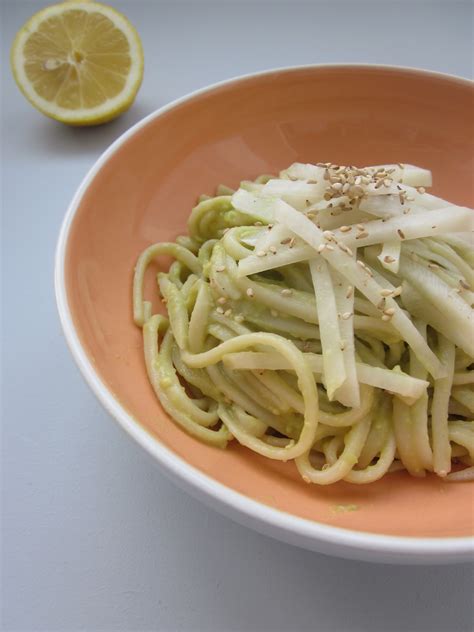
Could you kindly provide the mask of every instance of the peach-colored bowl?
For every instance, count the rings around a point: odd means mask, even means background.
[[[313,66],[272,71],[231,80],[197,92],[151,114],[118,139],[94,165],[74,197],[61,229],[56,260],[56,289],[59,312],[67,341],[82,373],[99,399],[125,430],[144,447],[173,479],[205,502],[238,521],[287,542],[329,554],[375,561],[417,563],[463,561],[473,552],[473,485],[444,483],[433,475],[419,480],[402,473],[393,474],[376,483],[360,487],[344,483],[324,488],[303,483],[292,464],[271,462],[235,444],[224,451],[201,444],[178,428],[162,410],[149,384],[144,365],[140,330],[132,323],[131,306],[132,271],[139,252],[152,242],[172,239],[186,230],[186,219],[200,192],[212,193],[219,182],[235,187],[240,181],[283,168],[294,161],[330,161],[343,164],[414,163],[433,169],[435,192],[461,204],[472,205],[473,88],[467,80],[417,70],[374,66]],[[340,511],[344,505],[357,505],[357,511]]]

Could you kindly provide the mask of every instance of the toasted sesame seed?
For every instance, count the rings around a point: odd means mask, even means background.
[[[230,229],[231,228],[227,227],[222,230],[222,234],[225,235]]]
[[[262,257],[266,256],[267,253],[263,250],[258,250],[256,254],[258,257]]]
[[[240,314],[238,314],[234,316],[234,320],[239,323],[242,323],[244,320],[244,316]]]
[[[341,340],[340,343],[340,349],[343,351],[346,347],[346,342],[343,340]]]
[[[253,224],[256,226],[263,226],[263,223],[261,221],[257,221]]]
[[[356,227],[358,231],[363,231],[365,230],[365,226],[362,224],[357,224]]]
[[[344,233],[352,230],[352,227],[350,226],[344,225],[342,226],[341,226],[339,230]]]
[[[384,298],[383,298],[377,303],[376,307],[377,309],[382,310],[385,308],[386,299]]]
[[[417,187],[417,189],[416,189],[419,194],[423,194],[427,191],[426,190],[424,187],[420,186],[421,187]]]
[[[393,316],[396,310],[392,307],[385,309],[383,313],[388,316]]]
[[[252,288],[247,288],[246,293],[246,294],[249,298],[253,298],[254,296],[254,292]]]
[[[277,250],[275,246],[271,246],[270,245],[269,250],[272,254],[276,254],[277,252]]]
[[[335,236],[333,232],[331,231],[326,230],[324,231],[323,232],[323,237],[327,240],[332,240]]]
[[[322,253],[325,249],[326,248],[326,244],[322,244],[318,246],[317,251],[318,253]]]
[[[284,245],[288,244],[291,240],[291,237],[288,237],[284,239],[280,242],[283,246]]]
[[[267,229],[270,230],[272,229],[274,225],[270,223],[270,224],[267,225]]]
[[[367,231],[363,231],[359,233],[358,233],[356,237],[357,240],[360,239],[364,238],[369,236],[369,233]]]
[[[438,264],[434,263],[429,263],[428,266],[428,268],[433,269],[438,269],[441,267]]]
[[[222,296],[217,299],[217,303],[221,305],[225,304],[227,302],[227,298]]]
[[[353,315],[352,312],[346,312],[342,314],[342,319],[344,320],[348,320]]]
[[[380,290],[380,295],[384,297],[388,297],[393,295],[393,291],[389,289],[384,289]]]
[[[310,219],[314,219],[317,215],[316,213],[312,212],[307,212],[306,215],[307,218]]]
[[[404,215],[408,214],[411,210],[411,209],[412,208],[408,207],[404,209],[403,212]]]
[[[401,163],[397,163],[397,166],[401,169],[403,170],[405,168],[403,164]]]
[[[385,314],[384,313],[381,317],[382,320],[386,322],[390,320],[391,320],[391,316]]]
[[[326,249],[330,251],[334,251],[334,247],[332,245],[328,244],[326,245]]]
[[[231,316],[232,312],[232,311],[230,308],[228,309],[224,312],[224,316],[229,317]]]
[[[432,225],[431,227],[432,229],[436,229],[438,227],[436,225]]]
[[[388,255],[386,257],[385,255],[383,261],[388,264],[394,263],[397,260],[393,257]]]
[[[392,182],[393,182],[391,178],[385,178],[383,181],[385,187],[387,187],[391,186]]]
[[[217,307],[216,310],[216,312],[220,314],[224,314],[224,309],[221,307]]]
[[[397,232],[399,236],[401,239],[405,239],[405,235],[401,229],[397,229]]]
[[[346,295],[345,295],[348,299],[352,297],[354,291],[354,287],[350,285],[347,288]]]
[[[222,265],[216,267],[216,272],[224,272],[226,270],[226,266]]]
[[[401,295],[402,291],[402,286],[397,286],[393,291],[393,297],[395,297]]]
[[[288,288],[285,288],[281,290],[281,295],[284,296],[290,296],[292,294],[292,290]]]
[[[365,269],[366,266],[365,266],[364,262],[360,261],[362,260],[357,260],[356,264],[357,262],[357,266],[358,265],[363,268]]]
[[[288,243],[289,248],[293,248],[293,247],[295,243],[295,237],[292,237],[290,240],[289,245]]]

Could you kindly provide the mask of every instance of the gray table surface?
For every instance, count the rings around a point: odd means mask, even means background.
[[[281,631],[316,630],[320,632],[422,630],[453,632],[472,629],[472,568],[467,565],[428,568],[379,566],[328,558],[278,543],[235,524],[198,504],[170,483],[105,413],[81,379],[61,336],[53,295],[53,255],[59,226],[75,188],[96,158],[120,133],[149,112],[197,88],[239,74],[284,65],[329,62],[371,62],[416,66],[470,77],[472,73],[472,4],[468,2],[226,2],[166,2],[141,0],[115,3],[134,22],[142,36],[147,63],[144,83],[132,110],[114,123],[95,129],[69,129],[45,118],[32,109],[16,89],[8,67],[8,50],[15,31],[43,2],[1,2],[1,122],[3,234],[2,405],[2,571],[3,631],[127,630]]]

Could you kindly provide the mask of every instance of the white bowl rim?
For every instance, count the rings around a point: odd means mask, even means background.
[[[56,248],[54,277],[56,301],[63,332],[74,359],[87,383],[103,406],[127,433],[155,459],[175,482],[209,505],[239,522],[278,539],[306,548],[343,557],[377,562],[437,564],[468,561],[474,552],[474,537],[421,537],[393,536],[353,530],[316,522],[287,513],[251,499],[215,480],[188,463],[153,437],[123,407],[97,374],[81,343],[74,325],[67,297],[65,266],[68,238],[76,212],[87,189],[102,167],[123,144],[151,121],[180,105],[224,86],[274,74],[309,69],[374,69],[409,72],[453,80],[473,86],[473,81],[455,75],[412,67],[362,63],[339,63],[335,64],[311,64],[282,67],[240,75],[193,91],[171,102],[149,114],[119,136],[99,157],[83,179],[70,204],[62,223]]]

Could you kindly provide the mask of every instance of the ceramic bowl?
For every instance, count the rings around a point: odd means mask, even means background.
[[[433,476],[419,479],[398,472],[365,487],[342,483],[323,488],[303,483],[292,463],[272,462],[233,443],[226,451],[206,446],[184,433],[163,411],[148,382],[143,359],[141,331],[133,325],[131,306],[132,273],[138,254],[151,243],[175,238],[186,230],[186,220],[199,193],[213,193],[219,182],[232,186],[263,173],[274,173],[295,161],[366,165],[403,162],[418,164],[433,170],[434,192],[462,205],[472,205],[473,88],[467,80],[418,70],[375,66],[312,66],[277,70],[233,79],[193,93],[151,114],[122,135],[93,166],[71,202],[60,234],[56,262],[56,291],[60,317],[69,347],[84,376],[99,400],[131,437],[144,447],[171,478],[210,506],[244,524],[284,541],[328,554],[374,561],[406,563],[436,563],[466,560],[472,551],[473,515],[473,484],[448,484]],[[356,511],[341,511],[350,504]]]

